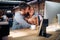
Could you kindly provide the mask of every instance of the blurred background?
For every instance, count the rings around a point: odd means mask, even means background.
[[[60,0],[0,0],[0,19],[2,15],[4,17],[4,20],[6,20],[6,17],[4,15],[7,15],[8,18],[12,18],[13,19],[13,16],[14,16],[14,10],[13,9],[15,6],[18,6],[20,3],[26,2],[28,4],[31,5],[32,7],[34,7],[35,11],[39,13],[39,15],[42,15],[43,18],[44,18],[44,12],[45,10],[44,9],[45,9],[45,1],[52,1],[52,2],[60,3]],[[16,30],[16,31],[12,31],[12,30],[10,30],[10,34],[9,37],[11,37],[12,36],[12,38],[11,39],[9,38],[9,40],[13,40],[13,39],[16,40],[18,39],[19,40],[19,39],[25,40],[23,39],[23,36],[29,36],[29,37],[26,37],[26,38],[24,37],[26,40],[28,40],[32,38],[33,40],[35,40],[34,38],[36,38],[36,40],[40,40],[41,39],[45,40],[45,39],[47,40],[45,37],[42,37],[42,38],[39,37],[35,37],[36,34],[38,35],[38,30],[34,30],[33,31],[28,29],[27,30],[24,30],[24,29],[23,30]],[[56,27],[60,28],[60,26],[58,27],[57,23],[58,23],[58,19],[57,16],[54,17],[52,21],[52,24],[50,24],[49,28],[47,28],[47,31],[55,31],[56,30]],[[52,33],[53,36],[52,37],[48,38],[48,40],[50,39],[50,40],[52,39],[52,40],[54,40],[55,37],[58,37],[59,34],[59,32],[58,33],[57,32],[53,32],[53,33],[52,32],[49,32],[49,33]],[[8,21],[11,23],[10,25],[10,27],[12,27],[12,22],[13,22],[13,20]],[[31,37],[29,35],[35,35]],[[9,12],[10,14],[8,14]],[[54,30],[53,28],[55,28]],[[27,39],[27,38],[29,38],[29,39]],[[56,34],[58,34],[56,35]],[[53,24],[53,25],[52,24]],[[52,27],[53,26],[53,27]],[[21,34],[21,35],[20,35]],[[20,36],[19,36],[20,35]],[[20,37],[20,38],[19,37]],[[22,37],[22,38],[21,38]],[[14,39],[15,38],[15,39]]]

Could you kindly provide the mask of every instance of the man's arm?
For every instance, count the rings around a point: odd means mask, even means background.
[[[24,27],[30,27],[30,24],[29,24],[19,15],[15,17],[15,19],[18,23]]]
[[[38,23],[37,22],[38,20],[36,16],[35,18],[33,17],[29,18],[30,19],[27,18],[25,19],[28,23],[37,25]]]

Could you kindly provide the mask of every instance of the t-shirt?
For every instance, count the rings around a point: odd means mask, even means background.
[[[6,15],[8,18],[12,18],[13,17],[13,13],[6,13]]]

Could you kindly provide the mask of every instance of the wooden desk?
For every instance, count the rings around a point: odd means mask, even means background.
[[[16,30],[11,30],[10,33],[9,37],[14,37],[12,38],[20,37],[29,36],[34,35],[34,36],[38,35],[38,30],[34,30],[28,29],[20,29]]]

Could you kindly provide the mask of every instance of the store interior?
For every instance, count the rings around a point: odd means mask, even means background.
[[[3,16],[3,15],[9,15],[7,17],[3,17],[6,18],[6,19],[4,19],[4,21],[3,20],[1,20],[2,18],[0,17],[0,26],[1,26],[0,32],[1,31],[0,35],[1,37],[0,38],[1,38],[1,40],[60,40],[60,1],[59,0],[41,0],[41,1],[39,0],[32,1],[32,0],[31,1],[24,1],[24,0],[21,1],[21,0],[18,1],[15,1],[13,0],[13,1],[10,1],[8,0],[8,1],[0,1],[0,12],[1,13],[0,16]],[[38,26],[33,27],[31,26],[31,28],[23,28],[23,29],[12,30],[12,26],[13,26],[13,20],[11,20],[9,21],[9,18],[14,19],[14,17],[15,15],[14,15],[15,13],[14,13],[15,9],[14,9],[16,6],[19,6],[20,3],[23,3],[25,2],[34,8],[34,11],[38,13],[38,15],[41,15],[42,16],[42,20],[40,20],[40,22],[38,21],[40,24]],[[9,13],[11,13],[10,15]],[[17,9],[19,9],[17,8]],[[11,16],[9,17],[9,16]],[[8,17],[8,18],[7,18]],[[8,19],[8,20],[7,19]],[[6,29],[6,30],[5,30]]]

